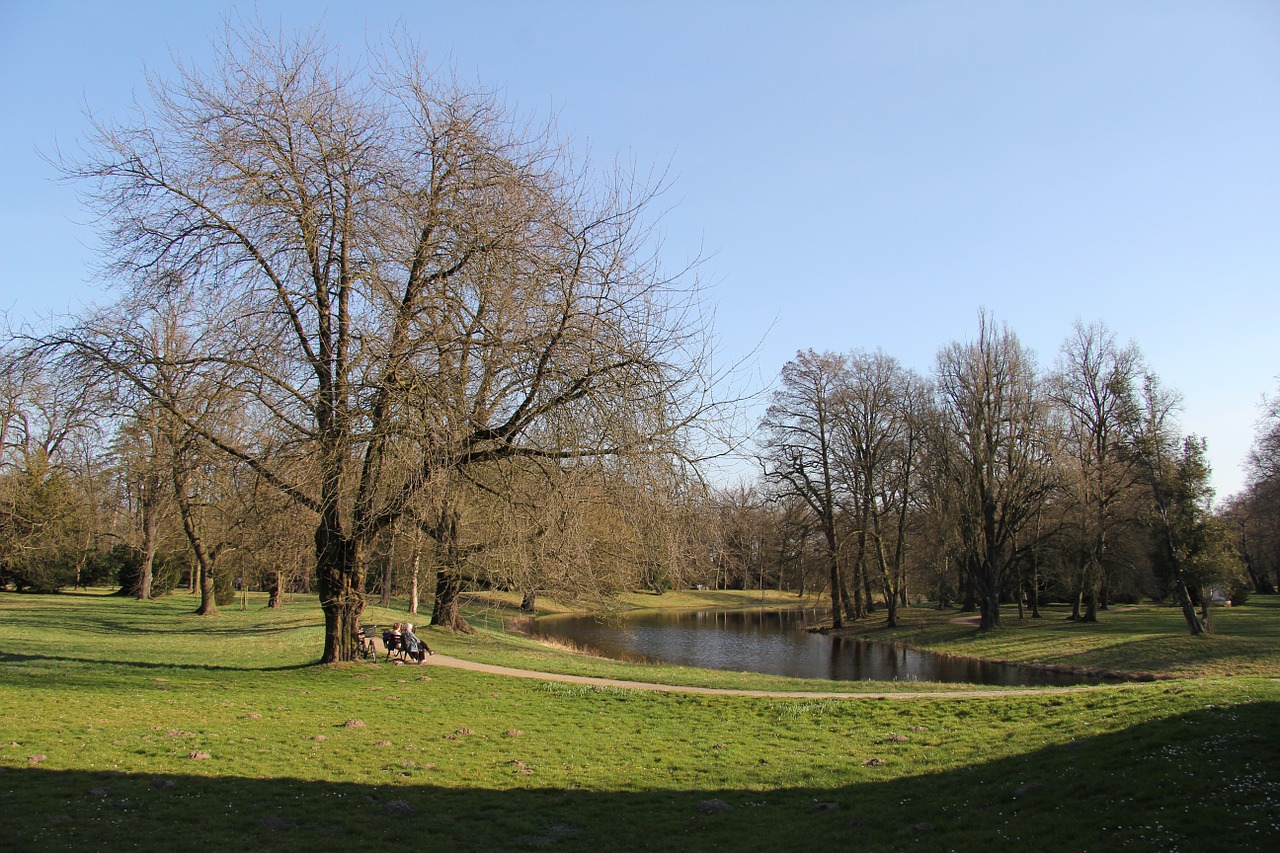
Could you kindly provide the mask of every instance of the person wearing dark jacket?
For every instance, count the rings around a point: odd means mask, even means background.
[[[422,664],[427,654],[434,655],[434,651],[412,631],[414,626],[410,623],[406,623],[403,627],[401,634],[401,641],[406,652],[410,656]]]

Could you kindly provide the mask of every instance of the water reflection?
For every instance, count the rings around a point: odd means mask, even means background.
[[[534,620],[534,635],[571,643],[617,659],[664,663],[819,679],[958,682],[1008,686],[1067,685],[1096,682],[1095,678],[937,655],[896,644],[827,636],[808,632],[807,627],[821,622],[825,612],[814,609],[727,611],[645,611],[608,621],[588,616],[551,616]]]

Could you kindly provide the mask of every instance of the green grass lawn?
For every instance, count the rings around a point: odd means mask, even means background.
[[[302,597],[278,612],[263,609],[261,597],[209,619],[190,615],[195,601],[183,594],[148,603],[98,595],[23,596],[0,592],[0,850],[320,849],[405,847],[445,850],[755,850],[808,848],[971,850],[1008,843],[1057,850],[1263,850],[1280,839],[1280,640],[1275,636],[1280,609],[1265,600],[1218,616],[1219,635],[1186,648],[1155,609],[1106,614],[1094,637],[1057,618],[984,638],[930,614],[899,634],[946,651],[1052,663],[1065,659],[1200,676],[1055,693],[1025,690],[984,698],[826,700],[670,694],[548,683],[435,667],[378,665],[312,666],[321,646],[320,610]],[[514,614],[493,606],[472,613],[483,630],[473,638],[426,632],[432,646],[452,654],[557,671],[714,686],[815,686],[811,681],[616,663],[551,650],[489,630]],[[404,618],[399,610],[372,610],[372,622]]]
[[[982,635],[970,625],[956,623],[960,611],[913,608],[903,611],[902,627],[892,631],[877,630],[867,636],[903,641],[930,651],[1021,663],[1046,664],[1070,669],[1101,670],[1142,676],[1177,677],[1212,677],[1246,675],[1280,675],[1280,596],[1254,596],[1245,606],[1215,608],[1211,611],[1213,635],[1190,637],[1180,609],[1150,604],[1117,607],[1100,613],[1097,624],[1070,622],[1068,606],[1043,606],[1041,619],[1017,618],[1016,607],[1003,610],[1001,630]],[[872,618],[866,627],[875,628],[878,621]]]

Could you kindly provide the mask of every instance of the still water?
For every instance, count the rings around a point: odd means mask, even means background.
[[[1009,686],[1070,685],[1097,682],[1096,678],[944,656],[915,650],[896,644],[827,636],[806,631],[806,627],[821,622],[824,611],[807,610],[696,611],[646,611],[607,621],[588,616],[549,616],[534,620],[533,635],[568,642],[611,658],[820,679],[958,682]]]

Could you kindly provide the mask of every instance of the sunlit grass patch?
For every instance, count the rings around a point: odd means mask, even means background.
[[[1000,630],[982,633],[973,626],[954,622],[961,614],[954,610],[909,608],[906,626],[892,631],[882,630],[863,635],[870,638],[899,639],[926,650],[988,659],[1055,666],[1088,671],[1109,671],[1144,676],[1215,677],[1246,674],[1280,674],[1280,596],[1256,596],[1243,606],[1213,609],[1214,634],[1191,638],[1179,609],[1151,604],[1117,607],[1099,614],[1099,622],[1090,624],[1068,621],[1069,609],[1061,606],[1042,607],[1040,619],[1018,618],[1016,608],[1005,608]]]

